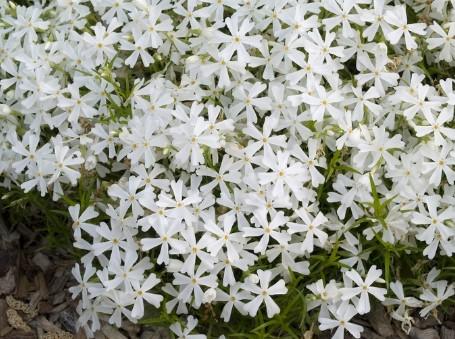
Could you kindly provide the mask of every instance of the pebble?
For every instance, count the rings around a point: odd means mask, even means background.
[[[441,339],[455,339],[455,330],[453,329],[448,328],[444,326],[442,326],[441,329]]]
[[[395,332],[391,324],[390,318],[387,314],[383,306],[377,304],[372,308],[371,312],[367,315],[370,325],[372,326],[376,333],[385,338],[393,336]]]
[[[162,328],[156,328],[158,329],[150,330],[146,330],[141,334],[140,339],[170,339],[170,337],[169,333],[166,329]]]
[[[440,339],[440,337],[438,332],[435,328],[420,329],[416,327],[413,327],[410,332],[409,334],[411,338],[412,339]]]
[[[106,339],[106,337],[101,331],[97,331],[94,335],[94,338],[97,339]]]
[[[0,277],[0,295],[5,295],[9,294],[14,290],[16,286],[15,273],[15,268],[13,267],[12,266],[4,276]]]
[[[8,322],[6,314],[6,312],[8,308],[8,306],[5,300],[4,299],[0,299],[0,330],[7,327],[8,326]],[[1,337],[1,333],[0,335]]]
[[[380,339],[384,338],[383,336],[379,335],[371,330],[365,327],[364,328],[363,332],[361,332],[361,338],[364,339]]]
[[[47,256],[42,253],[38,252],[32,259],[32,262],[36,265],[44,272],[45,272],[50,268],[51,264],[51,262]]]
[[[421,317],[416,318],[415,326],[421,329],[425,329],[437,326],[440,324],[438,320],[432,316],[427,317],[429,318],[424,319],[420,318]]]
[[[120,333],[117,329],[112,326],[108,325],[104,325],[101,330],[102,332],[107,338],[112,339],[127,339],[124,335]]]
[[[76,332],[76,321],[78,316],[76,312],[72,309],[68,308],[60,312],[59,321],[65,330],[69,332],[74,333]]]

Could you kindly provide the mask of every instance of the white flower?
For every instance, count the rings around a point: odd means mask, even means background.
[[[304,208],[302,208],[296,211],[297,216],[303,221],[303,224],[291,222],[288,222],[287,225],[289,228],[289,234],[300,233],[304,233],[305,238],[301,245],[301,250],[310,253],[312,253],[314,249],[314,236],[318,237],[318,246],[323,248],[328,237],[327,233],[323,232],[321,229],[323,224],[325,224],[328,220],[320,211],[317,216],[313,218]]]
[[[374,88],[379,94],[384,95],[386,89],[397,84],[399,77],[398,73],[388,72],[386,66],[389,61],[387,55],[385,46],[379,45],[375,54],[375,58],[374,65],[368,54],[363,54],[359,55],[359,63],[365,67],[365,68],[361,74],[355,75],[359,85],[363,85],[373,80],[374,80]]]
[[[396,299],[392,298],[386,298],[383,303],[383,304],[387,306],[392,305],[398,305],[398,308],[394,311],[398,314],[404,314],[406,307],[420,307],[422,303],[417,299],[413,297],[405,297],[402,283],[399,281],[391,282],[390,285],[391,290],[393,291],[397,298]]]
[[[144,272],[151,268],[150,260],[146,257],[137,262],[139,258],[137,253],[133,247],[125,250],[124,259],[118,259],[114,257],[109,264],[106,270],[115,276],[111,279],[107,280],[105,279],[101,279],[103,284],[106,288],[106,291],[117,291],[118,286],[123,287],[124,292],[129,292],[133,291],[133,286],[137,286],[137,284],[144,279]],[[101,277],[101,272],[97,274]]]
[[[80,206],[81,205],[77,204],[69,207],[68,210],[69,213],[73,222],[72,227],[74,233],[74,237],[77,239],[81,238],[82,230],[89,234],[93,237],[95,237],[97,233],[96,227],[93,223],[86,222],[97,217],[98,217],[99,213],[95,211],[94,207],[92,206],[87,207],[81,214],[80,211]]]
[[[262,134],[253,124],[247,124],[247,128],[243,129],[243,133],[247,134],[253,139],[251,143],[247,146],[247,150],[251,151],[253,154],[257,152],[262,148],[267,156],[268,155],[273,153],[273,149],[284,148],[286,147],[286,137],[283,135],[272,135],[273,130],[277,124],[277,120],[270,117],[266,117],[263,126]]]
[[[403,4],[387,11],[386,12],[384,17],[385,21],[391,25],[396,27],[396,29],[388,32],[387,37],[392,44],[397,44],[401,37],[404,35],[406,47],[408,49],[413,49],[417,48],[417,44],[414,38],[411,34],[411,32],[418,35],[424,35],[425,33],[426,24],[422,23],[418,23],[408,24],[407,21],[406,8]]]
[[[149,238],[145,237],[140,240],[141,248],[144,251],[148,251],[153,248],[160,246],[160,252],[157,258],[157,264],[168,264],[170,259],[169,254],[170,249],[179,253],[185,253],[187,244],[183,241],[174,237],[184,230],[184,225],[180,221],[174,220],[173,221],[162,223],[152,223],[152,226],[158,236],[157,238]],[[147,229],[150,227],[144,228],[142,229]]]
[[[139,177],[131,176],[128,181],[128,188],[126,189],[122,188],[119,184],[115,184],[109,187],[108,194],[112,197],[121,199],[129,209],[131,205],[133,212],[134,216],[140,216],[144,214],[144,211],[139,202],[142,197],[145,193],[145,191],[138,192],[141,180]]]
[[[137,280],[132,282],[134,292],[133,290],[132,294],[134,299],[134,305],[130,315],[134,318],[141,318],[144,314],[144,300],[158,308],[163,298],[161,295],[147,292],[159,283],[160,281],[155,274],[151,274],[145,281],[140,284]]]
[[[217,186],[219,186],[223,194],[229,194],[229,190],[227,186],[228,183],[232,183],[239,184],[241,181],[241,176],[238,171],[239,167],[238,164],[234,164],[234,159],[228,156],[224,156],[220,165],[219,172],[205,166],[200,166],[196,173],[201,176],[212,177],[213,179],[212,181],[206,184],[201,187],[201,192],[205,194],[212,191]]]
[[[437,60],[443,60],[448,62],[452,61],[455,55],[455,47],[453,44],[452,40],[455,35],[455,26],[452,22],[448,25],[448,33],[436,22],[432,22],[434,23],[429,28],[437,35],[432,35],[432,37],[428,39],[428,46],[429,50],[442,47]]]
[[[406,108],[403,113],[407,119],[413,119],[417,112],[422,112],[427,119],[432,115],[432,110],[439,110],[440,104],[437,100],[429,101],[427,100],[427,96],[432,95],[433,88],[427,85],[418,84],[416,93],[410,93],[406,91],[403,91],[400,96],[400,100],[410,104],[410,107]]]
[[[391,150],[400,149],[404,147],[404,143],[401,139],[401,135],[397,134],[390,138],[384,127],[381,128],[373,127],[374,140],[367,140],[367,142],[361,142],[357,147],[359,148],[359,152],[353,159],[357,166],[362,166],[368,158],[372,158],[369,162],[368,168],[371,168],[377,164],[378,160],[384,159],[391,168],[394,168],[400,162],[388,151]]]
[[[423,112],[427,121],[430,124],[427,126],[415,126],[416,134],[419,138],[420,137],[427,135],[431,133],[434,135],[435,145],[444,145],[445,141],[444,136],[451,140],[455,140],[455,129],[446,127],[443,127],[445,123],[453,120],[453,113],[446,109],[442,109],[436,119],[435,118],[432,112],[427,110]]]
[[[318,319],[322,318],[329,317],[328,305],[333,304],[339,300],[339,289],[335,281],[332,280],[324,286],[324,282],[320,279],[314,283],[307,285],[307,287],[313,294],[316,299],[312,300],[308,303],[308,309],[310,310],[319,307],[320,309]]]
[[[455,294],[455,290],[453,284],[448,285],[448,282],[444,280],[440,281],[434,282],[434,288],[436,288],[436,293],[432,290],[426,288],[420,296],[420,300],[421,299],[429,304],[420,311],[420,316],[424,317],[432,310],[441,305],[441,303]]]
[[[93,36],[86,31],[83,36],[83,40],[88,44],[89,48],[86,52],[90,55],[95,55],[95,61],[96,65],[101,65],[105,60],[105,56],[109,59],[114,57],[116,53],[115,49],[113,46],[119,40],[118,33],[113,32],[122,24],[115,18],[110,21],[110,22],[107,28],[99,22],[94,26],[93,25],[92,29],[95,35]]]
[[[370,286],[376,282],[382,283],[385,281],[379,277],[383,274],[381,269],[376,269],[376,265],[370,266],[370,268],[364,280],[355,270],[348,271],[344,274],[350,279],[357,285],[357,287],[351,288],[344,288],[341,290],[342,296],[342,300],[349,300],[356,296],[360,294],[360,298],[356,307],[359,314],[364,314],[370,312],[370,303],[369,299],[368,294],[371,294],[381,301],[384,301],[385,297],[386,289]]]
[[[70,287],[68,292],[72,293],[72,298],[75,299],[80,293],[82,296],[82,306],[86,309],[89,305],[89,290],[93,287],[95,287],[99,284],[88,281],[92,278],[96,271],[94,267],[88,265],[84,267],[84,271],[83,275],[81,274],[80,265],[76,263],[71,272],[79,285]]]
[[[177,339],[207,339],[206,335],[198,334],[190,334],[196,327],[198,323],[197,319],[191,316],[188,316],[187,321],[187,325],[184,327],[178,322],[171,325],[169,328],[177,337]]]
[[[66,89],[72,96],[69,98],[60,95],[58,102],[58,106],[69,112],[68,120],[72,123],[76,123],[80,117],[91,118],[99,114],[97,112],[93,107],[93,97],[89,93],[82,96],[80,94],[80,86],[77,84],[70,84]]]
[[[341,24],[343,29],[341,31],[344,37],[350,37],[354,35],[354,31],[350,24],[351,22],[362,26],[363,22],[360,15],[356,13],[350,13],[355,7],[357,1],[344,1],[340,2],[336,1],[324,0],[322,3],[323,7],[330,12],[336,15],[322,20],[322,23],[326,26],[328,31],[330,31],[335,27]]]
[[[215,261],[215,257],[202,250],[208,247],[212,239],[210,238],[208,234],[204,234],[198,241],[196,238],[195,230],[191,227],[189,227],[180,233],[184,239],[186,243],[186,251],[187,255],[183,264],[180,270],[183,273],[190,273],[194,271],[196,263],[196,258],[199,258],[202,264],[201,266],[210,269],[212,269]]]
[[[435,186],[439,185],[441,181],[442,173],[444,173],[449,183],[453,184],[455,180],[455,173],[449,165],[455,165],[455,159],[452,155],[451,150],[451,145],[447,142],[442,145],[442,148],[436,147],[424,147],[422,150],[422,154],[431,161],[424,161],[422,165],[422,172],[425,174],[431,174],[429,179],[429,183]]]
[[[279,313],[280,309],[278,305],[274,302],[271,296],[275,295],[286,294],[288,289],[285,286],[284,280],[280,280],[271,286],[269,286],[272,279],[272,272],[268,271],[258,270],[257,274],[259,278],[259,287],[255,284],[251,283],[246,283],[242,285],[242,288],[256,295],[254,299],[244,305],[244,309],[252,316],[256,315],[259,308],[264,301],[266,305],[267,316],[270,318]]]
[[[433,259],[439,244],[449,256],[455,251],[455,246],[451,242],[451,238],[455,237],[455,230],[451,227],[445,224],[449,220],[453,220],[455,217],[455,210],[452,208],[448,208],[441,212],[437,212],[438,204],[435,199],[427,198],[426,202],[428,209],[428,213],[414,213],[414,214],[411,220],[414,224],[421,225],[428,225],[427,227],[418,231],[416,238],[421,241],[425,241],[428,246],[422,253],[432,259]]]
[[[386,37],[392,30],[389,24],[385,21],[384,16],[386,8],[386,0],[373,0],[373,9],[361,10],[361,17],[363,21],[367,22],[371,22],[371,24],[363,30],[363,36],[367,38],[369,42],[372,41],[380,28]]]
[[[299,200],[301,199],[303,194],[300,185],[308,180],[308,175],[301,163],[297,162],[291,163],[290,153],[278,151],[276,156],[272,153],[265,155],[262,160],[266,167],[272,170],[271,172],[258,173],[259,184],[264,185],[272,183],[273,187],[272,193],[273,197],[277,197],[282,198],[285,194],[285,187],[292,191]]]
[[[326,90],[323,86],[317,85],[315,87],[316,96],[305,93],[298,95],[289,97],[289,99],[294,106],[296,106],[303,102],[310,105],[311,114],[313,119],[317,121],[323,121],[325,113],[329,113],[334,119],[340,118],[342,114],[341,110],[336,105],[344,100],[343,96],[336,90],[328,92]]]
[[[158,120],[149,115],[143,118],[135,117],[129,123],[128,129],[124,128],[119,137],[126,147],[119,153],[119,157],[123,157],[125,154],[130,159],[133,165],[143,163],[147,169],[156,162],[156,152],[158,147],[163,148],[168,145],[168,139],[161,133],[160,133]]]
[[[371,87],[364,93],[361,87],[352,87],[352,92],[355,96],[353,98],[349,98],[345,101],[347,105],[355,105],[352,111],[352,121],[362,121],[365,114],[365,109],[367,109],[377,116],[382,112],[381,106],[375,103],[374,100],[380,97],[380,94],[376,88],[377,87]]]
[[[221,52],[224,57],[231,59],[231,58],[235,51],[237,54],[238,61],[242,64],[248,63],[250,56],[245,46],[252,46],[250,47],[260,48],[261,36],[258,35],[252,36],[245,35],[254,28],[254,23],[249,20],[248,18],[239,23],[239,15],[233,15],[233,16],[225,19],[226,25],[231,35],[227,35],[219,32],[214,39],[213,42],[226,44],[224,48]]]
[[[146,35],[142,35],[138,30],[133,28],[132,33],[134,41],[134,44],[127,41],[121,40],[121,49],[123,50],[132,51],[131,55],[125,60],[125,64],[130,66],[131,68],[134,67],[137,62],[138,57],[140,56],[142,62],[145,67],[147,67],[154,62],[152,56],[148,53],[147,48],[151,47],[151,43]]]
[[[191,272],[187,275],[184,275],[178,272],[174,273],[174,279],[171,284],[178,286],[183,286],[178,296],[178,299],[184,302],[190,302],[192,296],[195,297],[193,301],[195,308],[199,308],[203,301],[204,292],[200,286],[206,286],[210,288],[217,288],[216,276],[211,274],[202,276],[207,271],[202,264],[196,271]]]
[[[191,165],[196,166],[205,162],[203,153],[202,146],[207,146],[210,148],[219,148],[220,146],[219,137],[212,134],[206,134],[210,124],[201,117],[198,117],[195,122],[188,122],[187,124],[176,127],[173,131],[173,143],[179,150],[175,155],[175,161],[180,166],[186,166],[188,159],[191,159]]]
[[[62,145],[62,139],[60,138],[53,139],[55,159],[54,165],[55,171],[52,177],[48,183],[51,183],[57,180],[61,174],[64,174],[66,178],[68,178],[73,186],[77,185],[77,181],[80,177],[80,172],[69,166],[76,166],[81,164],[85,161],[81,157],[79,152],[70,152],[70,147]]]
[[[183,182],[180,180],[176,182],[172,181],[170,184],[174,198],[163,192],[160,192],[159,199],[156,203],[158,207],[168,208],[167,212],[169,216],[176,219],[180,221],[185,220],[186,224],[189,225],[197,219],[193,214],[190,205],[200,202],[202,200],[198,192],[190,192],[192,191],[185,192],[183,191],[184,187]]]
[[[15,27],[13,34],[14,38],[18,39],[22,39],[24,36],[27,44],[31,44],[38,39],[38,34],[35,32],[38,30],[45,30],[49,27],[49,22],[43,20],[39,17],[42,15],[42,8],[33,6],[28,7],[22,6],[15,7],[16,16],[16,20],[11,17],[5,17],[8,19],[6,21]]]
[[[222,290],[218,289],[216,295],[215,301],[225,302],[225,306],[224,306],[222,311],[221,316],[225,322],[229,321],[231,317],[232,310],[234,307],[238,311],[243,315],[246,315],[246,312],[244,310],[244,304],[243,300],[247,300],[251,299],[251,295],[247,292],[241,290],[241,283],[236,283],[230,287],[229,293],[227,293]]]
[[[267,216],[267,210],[259,210],[254,213],[255,223],[260,227],[249,227],[242,229],[244,237],[261,237],[254,249],[254,252],[264,253],[270,240],[270,238],[274,239],[280,243],[284,243],[290,239],[290,235],[284,232],[280,232],[280,227],[286,223],[287,219],[282,211],[278,212],[272,219],[269,223]]]
[[[235,119],[239,119],[243,116],[242,112],[245,112],[247,120],[249,124],[257,122],[257,114],[256,110],[271,110],[271,100],[268,96],[262,97],[257,96],[264,91],[268,87],[264,84],[259,82],[255,82],[254,84],[244,83],[246,84],[235,88],[233,92],[234,99],[236,99],[230,108],[229,111],[230,116]],[[242,113],[241,115],[238,114]]]
[[[173,27],[172,22],[169,17],[162,15],[160,7],[153,6],[146,14],[142,24],[144,27],[144,35],[150,44],[152,48],[157,48],[163,45],[163,41],[164,33],[167,32],[172,31]]]
[[[304,47],[309,53],[315,57],[325,61],[328,67],[333,67],[334,60],[332,59],[334,58],[343,56],[343,46],[331,46],[335,39],[336,33],[327,31],[326,32],[324,39],[322,37],[318,29],[314,29],[307,33],[309,39],[304,39]]]
[[[211,256],[216,256],[220,250],[224,247],[226,250],[227,256],[230,262],[235,262],[240,258],[239,251],[244,242],[242,237],[243,233],[241,232],[232,232],[232,228],[234,224],[235,220],[235,214],[227,214],[222,218],[223,230],[210,219],[206,220],[204,224],[204,228],[209,232],[215,235],[218,238],[210,241],[207,247],[208,251],[213,255]]]
[[[336,319],[328,318],[319,318],[320,326],[319,324],[319,329],[322,330],[337,328],[332,338],[337,339],[344,339],[344,331],[347,330],[355,338],[360,338],[361,332],[363,331],[363,327],[359,325],[349,322],[357,313],[356,308],[350,304],[346,302],[341,302],[338,307],[332,305],[329,309],[331,313]]]
[[[40,136],[32,133],[26,133],[23,138],[22,143],[18,140],[16,135],[11,136],[12,150],[21,156],[25,157],[25,158],[15,162],[12,165],[16,172],[22,172],[26,168],[33,168],[39,161],[41,162],[48,158],[50,152],[50,148],[48,144],[38,149],[38,145],[40,140]]]
[[[326,168],[325,160],[324,157],[319,156],[318,153],[319,145],[317,139],[310,138],[308,141],[308,155],[304,153],[302,149],[299,146],[295,145],[292,148],[291,154],[302,162],[305,168],[307,168],[310,174],[311,178],[312,186],[317,187],[325,181],[324,177],[319,171],[316,167]]]

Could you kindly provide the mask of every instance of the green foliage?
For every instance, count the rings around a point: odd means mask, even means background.
[[[37,239],[46,238],[45,245],[51,249],[62,248],[72,252],[72,230],[69,225],[67,207],[61,203],[54,202],[47,196],[42,198],[39,193],[35,191],[24,193],[19,187],[13,186],[10,191],[3,188],[0,189],[1,203],[3,215],[7,226],[13,229],[18,227],[22,224],[25,228],[38,235]]]

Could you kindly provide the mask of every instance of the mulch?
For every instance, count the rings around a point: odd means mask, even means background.
[[[77,302],[72,299],[67,289],[75,283],[70,272],[74,261],[62,251],[58,250],[52,254],[45,252],[43,239],[39,239],[36,233],[22,225],[15,227],[14,231],[9,230],[2,219],[0,225],[0,337],[7,339],[34,339],[73,338],[82,339],[86,338],[84,333],[76,331],[76,325],[77,315],[76,310]]]

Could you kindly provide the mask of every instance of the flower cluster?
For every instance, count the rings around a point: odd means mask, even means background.
[[[455,293],[449,277],[438,278],[439,270],[424,270],[432,265],[449,264],[455,249],[455,140],[453,71],[455,64],[455,1],[325,0],[318,1],[272,0],[65,0],[38,2],[23,6],[0,0],[0,173],[3,187],[20,186],[25,193],[34,190],[69,205],[75,247],[85,253],[72,272],[79,284],[70,290],[79,299],[79,324],[90,336],[100,328],[100,315],[108,315],[110,323],[120,327],[125,319],[135,322],[147,315],[150,306],[167,313],[198,315],[199,309],[208,308],[227,323],[234,317],[274,316],[279,313],[290,287],[298,289],[320,330],[333,330],[334,338],[343,338],[346,330],[358,339],[362,330],[353,317],[371,311],[371,299],[379,299],[408,330],[415,315],[426,316]],[[206,338],[190,334],[199,322],[189,315],[187,328],[176,322],[171,328],[180,338]]]

